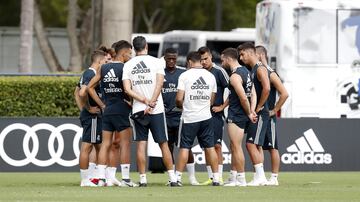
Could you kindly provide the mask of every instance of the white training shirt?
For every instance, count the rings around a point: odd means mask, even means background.
[[[191,123],[203,121],[211,118],[212,117],[210,109],[211,95],[217,92],[216,80],[212,73],[205,69],[201,68],[191,68],[185,72],[180,75],[178,82],[178,89],[185,91],[183,106],[183,110],[182,117],[185,123]]]
[[[156,75],[159,74],[165,75],[163,64],[161,63],[160,59],[147,55],[141,55],[133,58],[124,64],[122,80],[130,80],[132,89],[134,92],[145,97],[149,100],[151,99],[156,86]],[[164,112],[163,99],[160,91],[160,93],[156,105],[151,114],[158,114]],[[134,99],[132,108],[132,112],[134,113],[145,110],[147,106],[143,103],[138,101],[139,100]]]

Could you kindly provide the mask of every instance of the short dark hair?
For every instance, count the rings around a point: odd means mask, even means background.
[[[95,50],[91,55],[91,61],[92,63],[100,59],[101,59],[107,55],[107,53],[101,50]]]
[[[178,53],[176,49],[174,48],[168,48],[165,50],[165,54],[177,54]]]
[[[211,51],[208,47],[204,46],[202,48],[201,46],[198,50],[198,52],[202,55],[206,53],[212,54],[211,53]]]
[[[193,52],[189,52],[186,59],[188,62],[189,60],[193,62],[200,62],[201,60],[201,55],[200,53],[196,51],[191,51]]]
[[[118,53],[120,50],[125,49],[132,48],[132,46],[128,41],[124,40],[121,40],[113,44],[113,48],[114,48],[116,53]]]
[[[256,50],[254,44],[251,42],[246,42],[242,44],[240,44],[237,48],[238,52],[240,52],[244,50],[253,50],[251,51],[256,52]]]
[[[256,48],[256,52],[262,53],[266,55],[264,56],[267,56],[267,51],[265,47],[261,45],[259,45],[254,48]]]
[[[136,36],[133,40],[133,46],[136,52],[137,51],[143,51],[141,50],[145,49],[147,43],[146,40],[143,36]]]
[[[234,48],[225,48],[227,49],[223,50],[221,54],[225,56],[225,57],[229,57],[236,60],[240,57],[239,56],[238,51]]]

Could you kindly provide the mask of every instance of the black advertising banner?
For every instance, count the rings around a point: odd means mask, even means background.
[[[82,133],[79,119],[75,118],[0,118],[0,172],[70,171],[79,171],[78,162],[80,141]],[[327,119],[305,118],[303,119],[279,119],[277,128],[282,171],[360,171],[360,153],[357,148],[360,141],[360,119]],[[192,149],[194,154],[197,171],[206,171],[204,153],[197,143]],[[228,136],[225,128],[223,144],[224,172],[228,171],[230,167],[231,159]],[[136,172],[136,149],[135,144],[132,144],[131,155],[132,163],[131,170]],[[246,172],[252,172],[253,168],[244,143],[243,148],[246,160]],[[270,166],[269,156],[265,150],[265,170],[270,171]],[[149,145],[149,150],[159,150],[152,145]]]

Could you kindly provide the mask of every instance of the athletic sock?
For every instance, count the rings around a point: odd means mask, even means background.
[[[108,166],[104,165],[99,165],[97,166],[98,170],[98,178],[101,179],[106,179],[106,167]]]
[[[130,179],[130,164],[121,164],[121,170],[122,178],[123,180],[128,179]]]
[[[88,178],[88,169],[80,169],[80,172],[81,180],[84,180]]]
[[[167,173],[168,171],[169,178],[171,182],[177,182],[177,178],[175,174],[174,170],[168,170]]]
[[[255,177],[258,179],[262,179],[265,178],[265,174],[263,166],[263,164],[261,163],[257,164],[254,165],[254,166],[256,174],[255,173]]]
[[[180,181],[181,183],[182,177],[182,172],[178,171],[176,171],[176,175],[177,181]]]
[[[88,171],[88,177],[91,178],[96,178],[97,174],[96,172],[97,172],[96,168],[96,164],[92,162],[89,162]]]
[[[220,177],[218,172],[214,173],[213,174],[213,182],[219,182],[219,177]]]
[[[209,179],[213,179],[213,175],[212,170],[210,165],[208,165],[206,166],[207,170]]]
[[[272,173],[271,176],[271,178],[273,178],[277,179],[278,177],[278,173]]]
[[[218,170],[220,178],[221,179],[222,179],[223,173],[223,165],[221,164],[218,165]]]
[[[234,182],[236,179],[237,175],[237,171],[235,170],[230,170],[229,177],[229,181]]]
[[[140,174],[140,183],[145,184],[147,183],[146,174]]]
[[[189,163],[187,164],[186,165],[187,170],[189,177],[189,179],[195,178],[195,163]]]

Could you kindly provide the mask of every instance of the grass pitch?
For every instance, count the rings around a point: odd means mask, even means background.
[[[242,201],[257,201],[261,202],[270,201],[278,202],[285,201],[299,202],[306,201],[322,201],[326,202],[333,201],[360,201],[360,172],[282,172],[279,177],[280,186],[276,187],[223,187],[201,186],[189,186],[186,174],[183,177],[184,187],[168,187],[164,186],[168,178],[166,174],[148,174],[148,187],[144,188],[97,187],[79,187],[79,173],[0,173],[0,201],[98,201],[102,202],[117,201],[125,202],[129,201],[146,202],[171,202],[178,201],[187,202],[194,201],[199,202],[203,201],[210,202],[214,201],[219,202]],[[200,182],[205,181],[207,177],[207,173],[197,173],[197,177]],[[132,172],[132,179],[138,181],[138,175]],[[247,176],[247,181],[251,180],[250,172]],[[226,172],[223,177],[228,177]]]

